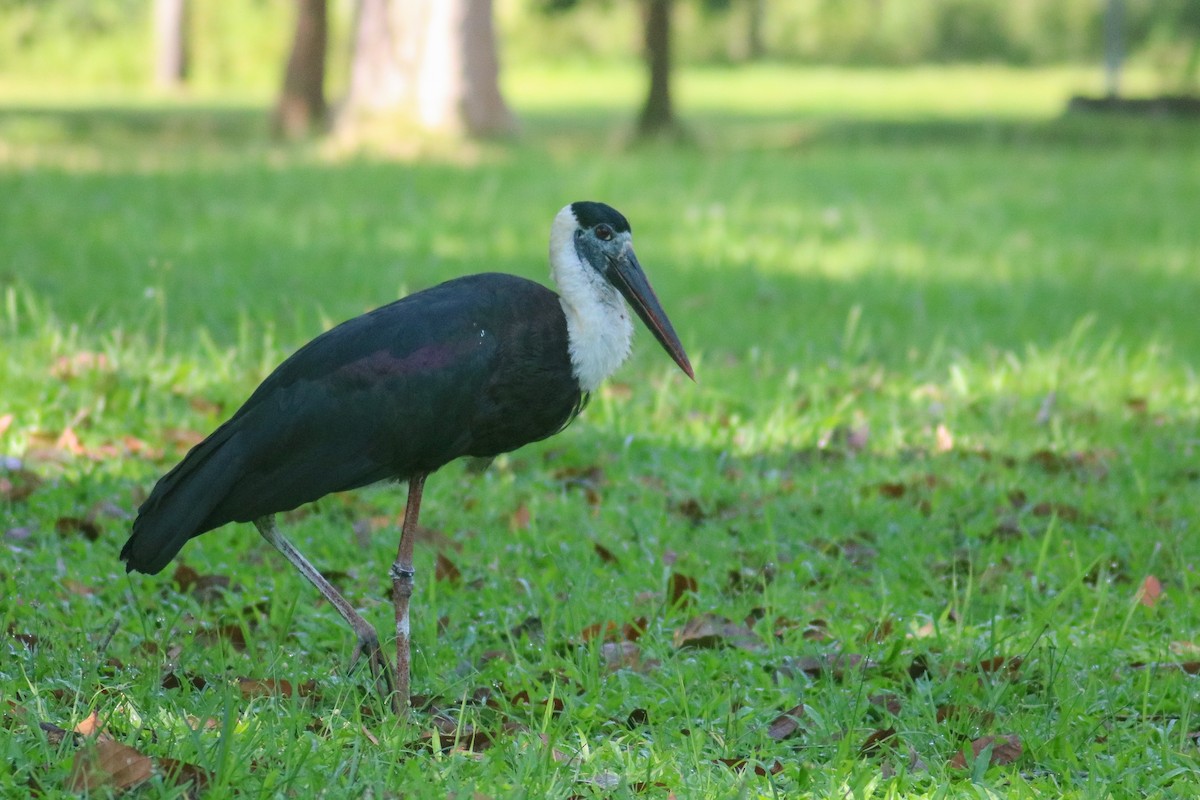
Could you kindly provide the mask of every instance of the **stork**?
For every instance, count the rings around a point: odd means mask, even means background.
[[[604,203],[580,201],[564,207],[554,218],[550,238],[550,266],[558,294],[537,283],[514,275],[487,273],[456,278],[346,321],[313,339],[280,364],[235,413],[161,478],[140,508],[120,556],[129,571],[158,574],[190,539],[231,522],[250,522],[335,608],[357,635],[351,666],[364,657],[397,713],[405,713],[409,703],[410,665],[409,606],[414,584],[413,543],[426,476],[459,457],[490,458],[560,432],[582,409],[588,397],[629,355],[633,330],[626,300],[678,366],[693,380],[694,373],[684,349],[638,262],[626,217]],[[397,639],[396,677],[380,648],[377,632],[276,528],[275,515],[328,495],[387,480],[408,481],[408,495],[396,558],[391,568]]]

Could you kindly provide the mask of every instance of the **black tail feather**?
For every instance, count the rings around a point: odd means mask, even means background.
[[[211,513],[228,491],[236,475],[237,448],[231,440],[233,432],[227,423],[190,451],[180,463],[158,481],[147,500],[140,507],[132,528],[132,533],[119,554],[127,570],[151,574],[159,573],[175,556],[188,540],[217,526],[211,522]]]

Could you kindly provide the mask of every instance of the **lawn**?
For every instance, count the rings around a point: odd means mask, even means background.
[[[70,796],[107,780],[119,790],[138,776],[111,772],[121,743],[156,761],[139,797],[225,796],[518,797],[1192,797],[1200,788],[1199,376],[1200,142],[1194,124],[1164,119],[1061,118],[1057,99],[1080,87],[1065,73],[956,68],[888,73],[766,68],[685,73],[680,87],[693,145],[627,147],[624,137],[639,88],[626,71],[566,79],[531,67],[508,78],[525,130],[518,142],[360,154],[325,145],[273,146],[255,99],[115,102],[16,94],[0,107],[0,618],[0,796]],[[633,358],[565,433],[502,458],[481,476],[453,464],[428,481],[417,553],[414,686],[422,712],[396,723],[370,693],[368,675],[346,671],[353,640],[336,613],[247,526],[231,526],[193,541],[160,577],[126,576],[117,557],[136,505],[163,471],[233,410],[281,358],[330,324],[464,272],[499,270],[544,280],[549,220],[574,199],[605,199],[631,218],[640,257],[697,368],[692,385],[641,329]],[[378,486],[289,514],[284,529],[386,635],[392,610],[387,592],[404,487]]]

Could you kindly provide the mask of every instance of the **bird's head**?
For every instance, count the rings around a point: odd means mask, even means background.
[[[556,216],[551,232],[550,253],[552,272],[567,303],[578,302],[578,294],[605,303],[621,304],[613,289],[624,297],[676,364],[693,380],[694,373],[684,349],[642,269],[633,248],[631,228],[626,218],[614,208],[600,202],[580,201],[564,207]]]

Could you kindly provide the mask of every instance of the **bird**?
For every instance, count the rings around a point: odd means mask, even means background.
[[[425,477],[458,458],[488,459],[561,432],[583,409],[589,397],[629,356],[634,331],[630,306],[674,362],[694,382],[695,374],[684,348],[635,255],[629,221],[611,205],[579,200],[560,209],[551,224],[549,258],[555,291],[524,277],[492,272],[459,277],[412,294],[330,328],[298,349],[263,380],[239,409],[160,478],[139,509],[120,556],[128,572],[158,574],[192,538],[234,522],[249,522],[326,598],[356,633],[351,669],[365,657],[380,689],[398,714],[408,713],[410,678],[410,601],[414,587],[413,547]],[[332,493],[348,491],[383,481],[408,482],[408,494],[396,558],[390,569],[395,607],[397,653],[395,677],[374,628],[277,529],[275,516]]]

